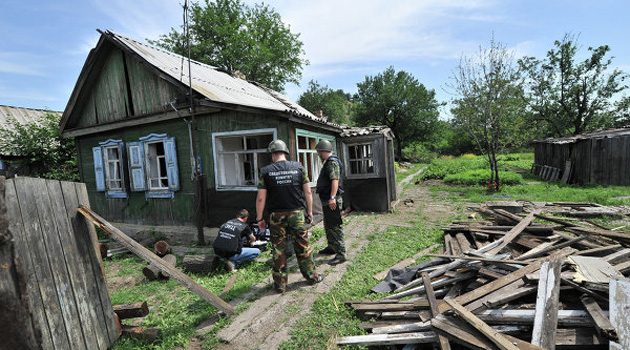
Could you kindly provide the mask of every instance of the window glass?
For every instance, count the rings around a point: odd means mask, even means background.
[[[120,150],[119,146],[110,146],[108,147],[104,147],[106,178],[106,186],[108,190],[122,190],[123,188],[122,178],[121,159]]]
[[[321,169],[322,163],[319,158],[315,149],[317,143],[322,139],[329,140],[335,148],[336,142],[334,136],[310,132],[305,130],[297,129],[296,131],[298,160],[305,169],[311,182],[312,183],[316,182],[318,176]]]
[[[149,189],[168,189],[168,178],[164,145],[163,141],[146,143],[148,177],[149,181]]]

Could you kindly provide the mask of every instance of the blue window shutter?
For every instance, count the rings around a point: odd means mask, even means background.
[[[167,173],[169,185],[169,190],[176,191],[180,189],[178,168],[176,151],[175,142],[174,138],[168,138],[164,140],[165,157],[167,169]]]
[[[92,147],[93,153],[93,159],[95,175],[96,191],[100,192],[104,192],[106,190],[105,181],[104,169],[103,164],[103,158],[102,149],[99,145],[99,147]]]
[[[142,142],[131,142],[127,144],[129,168],[130,186],[131,191],[136,192],[147,191],[145,171],[144,151]]]

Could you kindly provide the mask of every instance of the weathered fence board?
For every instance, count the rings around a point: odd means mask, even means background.
[[[88,205],[84,184],[20,177],[6,181],[5,196],[7,207],[7,218],[9,222],[9,230],[14,238],[17,264],[23,266],[27,297],[32,316],[32,322],[41,335],[37,347],[45,349],[107,349],[118,337],[113,311],[106,287],[102,267],[93,246],[97,240],[83,216],[76,216],[79,204]]]

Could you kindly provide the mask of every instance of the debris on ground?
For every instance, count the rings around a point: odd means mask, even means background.
[[[553,349],[557,346],[567,349],[587,348],[618,349],[627,348],[630,332],[626,319],[630,292],[630,280],[625,278],[630,272],[630,234],[609,228],[589,220],[551,216],[550,213],[586,218],[606,216],[621,217],[627,214],[624,208],[614,208],[582,203],[507,203],[493,202],[472,209],[489,218],[482,221],[455,222],[444,228],[443,254],[426,254],[434,259],[411,267],[392,269],[381,283],[373,288],[374,293],[394,293],[378,301],[349,301],[345,303],[367,322],[359,326],[372,334],[337,338],[337,345],[361,345],[368,346],[407,345],[405,349],[430,349],[434,346],[445,350],[456,344],[471,349]]]

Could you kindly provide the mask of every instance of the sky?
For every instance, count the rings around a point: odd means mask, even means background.
[[[492,38],[514,52],[515,57],[532,56],[543,58],[549,49],[568,32],[579,35],[581,59],[586,59],[588,46],[610,45],[615,67],[630,73],[630,45],[627,39],[630,28],[630,1],[536,0],[307,0],[273,0],[264,2],[276,10],[293,33],[299,33],[309,65],[304,68],[301,83],[287,85],[284,93],[296,101],[312,79],[322,85],[352,93],[357,92],[357,83],[364,81],[367,76],[375,76],[391,66],[408,72],[429,89],[434,89],[438,102],[447,102],[455,97],[448,87],[455,68],[462,57],[475,55],[481,47],[488,47]],[[0,0],[0,105],[63,111],[90,50],[95,46],[100,35],[96,29],[109,30],[142,42],[157,38],[182,24],[182,0]],[[246,0],[249,5],[256,1]]]

